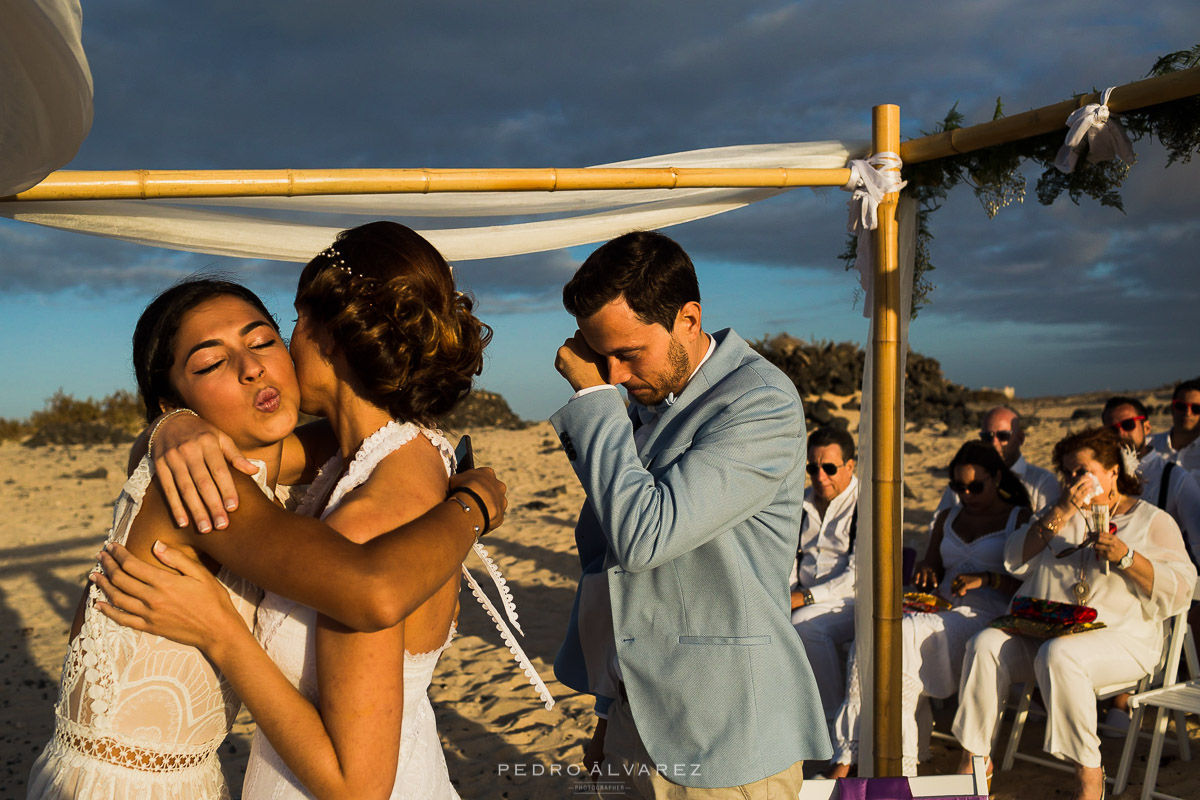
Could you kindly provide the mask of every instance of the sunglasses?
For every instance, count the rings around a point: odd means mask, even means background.
[[[950,480],[949,487],[957,494],[978,494],[982,492],[985,487],[985,482],[981,480],[974,480],[968,483],[956,480]]]
[[[1132,432],[1137,426],[1138,422],[1146,420],[1146,416],[1134,416],[1118,422],[1111,423],[1109,426],[1115,430],[1119,430],[1127,432]]]
[[[1176,411],[1184,413],[1189,413],[1193,415],[1200,416],[1200,403],[1190,403],[1180,400],[1172,401],[1172,408]]]
[[[994,431],[981,431],[979,435],[980,440],[987,443],[992,443],[995,439],[1002,443],[1008,443],[1011,439],[1014,433],[1010,430]]]
[[[818,464],[810,463],[806,465],[806,470],[809,475],[815,477],[819,471],[823,471],[827,476],[832,477],[844,466],[844,463],[839,465],[829,462]]]

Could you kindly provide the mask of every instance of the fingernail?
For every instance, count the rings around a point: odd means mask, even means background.
[[[153,552],[161,554],[166,551],[166,547],[160,540],[156,540],[152,546]]]
[[[228,511],[232,511],[236,510],[237,506],[237,500],[230,499],[225,502],[225,507]]]
[[[98,573],[94,572],[88,574],[87,578],[89,582],[96,583],[98,580]]]
[[[208,533],[211,529],[211,525],[207,522],[201,522],[198,524],[198,528],[201,533]]]
[[[187,518],[182,516],[176,518],[176,522],[178,527],[182,528],[187,526]]]
[[[224,529],[228,524],[228,520],[223,517],[216,517],[216,529]]]
[[[110,543],[106,543],[104,547],[104,551],[111,553],[113,550],[113,543],[109,542]]]

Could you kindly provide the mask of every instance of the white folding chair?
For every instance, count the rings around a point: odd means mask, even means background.
[[[1175,711],[1176,731],[1180,746],[1181,760],[1190,760],[1190,753],[1187,747],[1187,732],[1185,714],[1200,713],[1200,671],[1198,667],[1194,635],[1184,621],[1181,635],[1178,629],[1172,635],[1172,649],[1164,669],[1164,678],[1161,687],[1133,694],[1129,699],[1129,705],[1133,712],[1132,724],[1140,724],[1142,714],[1147,706],[1157,708],[1156,716],[1142,789],[1141,800],[1153,797],[1181,800],[1155,790],[1167,725],[1167,711]],[[1180,661],[1185,654],[1188,664],[1190,680],[1182,683],[1177,680]],[[1124,768],[1132,757],[1132,748],[1128,740],[1121,764]],[[1125,781],[1120,781],[1114,787],[1117,794],[1125,788]],[[1128,769],[1118,777],[1128,780]],[[1193,596],[1200,600],[1200,585]]]
[[[1179,659],[1187,629],[1186,610],[1170,618],[1164,625],[1164,648],[1158,667],[1150,674],[1144,676],[1134,684],[1122,683],[1095,688],[1097,700],[1105,700],[1124,693],[1135,695],[1176,682]],[[1022,687],[1006,751],[999,769],[1010,770],[1017,759],[1064,771],[1074,771],[1074,766],[1058,760],[1019,752],[1019,744],[1028,715],[1035,682],[1029,681]],[[1119,794],[1127,785],[1135,745],[1139,738],[1144,709],[1134,709],[1126,736],[1121,760],[1116,775],[1109,779],[1114,785],[1114,794]],[[1185,761],[1190,758],[1186,729],[1182,722],[1183,714],[1178,714],[1178,742],[1181,756]]]

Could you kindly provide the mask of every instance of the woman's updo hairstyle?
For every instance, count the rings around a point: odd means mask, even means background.
[[[1006,464],[993,446],[978,440],[972,440],[963,444],[952,459],[949,465],[950,478],[954,479],[957,467],[970,465],[984,470],[996,481],[998,494],[1002,500],[1012,505],[1031,508],[1031,501],[1027,490],[1016,475]]]
[[[465,397],[483,366],[482,352],[492,337],[491,329],[474,316],[472,299],[456,291],[450,267],[438,251],[415,231],[396,222],[378,221],[341,232],[331,246],[311,260],[300,275],[295,303],[313,326],[327,334],[352,371],[364,396],[397,419],[431,425]]]
[[[228,280],[216,278],[188,278],[161,293],[143,311],[136,325],[133,340],[133,366],[147,421],[151,422],[163,412],[163,402],[180,408],[184,403],[170,382],[169,374],[174,362],[179,328],[184,316],[198,305],[218,297],[231,296],[242,300],[259,311],[278,333],[278,323],[256,294],[244,286]]]
[[[1136,473],[1137,460],[1135,454],[1113,429],[1106,427],[1095,427],[1081,430],[1066,436],[1055,445],[1052,455],[1053,463],[1060,475],[1065,473],[1063,465],[1065,457],[1085,449],[1091,450],[1096,461],[1106,468],[1118,467],[1117,488],[1121,493],[1128,495],[1137,495],[1141,493],[1142,484]],[[1123,450],[1129,453],[1128,461],[1123,455]]]

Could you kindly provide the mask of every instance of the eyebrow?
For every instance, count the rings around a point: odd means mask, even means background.
[[[209,347],[220,346],[223,342],[218,339],[209,339],[198,343],[189,350],[185,356],[184,364],[198,351]],[[238,332],[239,337],[243,337],[259,327],[264,326],[269,326],[269,323],[264,320],[256,320],[242,327]]]

